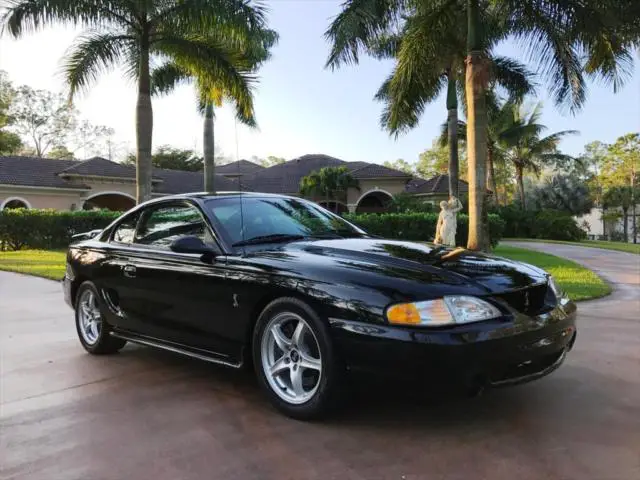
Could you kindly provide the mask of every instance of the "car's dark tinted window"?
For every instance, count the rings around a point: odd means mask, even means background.
[[[242,199],[242,210],[239,197],[235,197],[212,199],[206,203],[207,209],[217,220],[232,243],[268,235],[297,235],[310,236],[317,235],[360,236],[364,234],[339,217],[311,202],[290,198],[268,197],[253,197],[247,196]]]
[[[139,216],[138,214],[134,214],[124,219],[115,229],[112,236],[112,241],[128,244],[133,242],[136,227]]]
[[[188,235],[194,235],[199,237],[206,243],[213,245],[214,241],[200,213],[195,207],[187,205],[173,205],[153,209],[144,213],[143,214],[142,220],[135,237],[135,243],[152,246],[164,249],[169,249],[170,244],[175,240],[180,237]]]

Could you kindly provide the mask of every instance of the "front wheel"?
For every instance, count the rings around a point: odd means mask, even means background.
[[[93,354],[104,354],[115,353],[124,347],[126,341],[122,339],[116,338],[110,335],[110,327],[103,317],[101,310],[101,303],[98,291],[95,285],[91,281],[86,281],[79,286],[76,296],[75,310],[76,328],[80,342],[86,351]]]
[[[281,411],[290,417],[306,420],[317,418],[328,411],[336,402],[341,374],[341,370],[329,334],[327,326],[309,306],[299,300],[291,298],[277,299],[267,306],[258,319],[253,338],[253,359],[259,382],[273,404]]]

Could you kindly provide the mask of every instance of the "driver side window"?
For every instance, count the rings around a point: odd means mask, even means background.
[[[144,213],[134,239],[134,243],[153,247],[161,249],[168,250],[172,242],[182,236],[191,235],[199,237],[205,243],[215,245],[214,240],[200,213],[195,207],[188,205],[172,205],[160,207]]]

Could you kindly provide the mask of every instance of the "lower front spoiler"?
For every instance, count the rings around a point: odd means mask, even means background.
[[[513,386],[530,382],[541,378],[552,373],[562,365],[566,358],[567,354],[571,347],[569,346],[561,351],[557,356],[556,360],[548,366],[540,370],[534,371],[530,373],[519,376],[506,378],[499,380],[490,380],[487,386],[493,388]]]

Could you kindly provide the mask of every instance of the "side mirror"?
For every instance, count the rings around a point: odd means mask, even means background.
[[[177,253],[183,253],[200,254],[207,257],[207,259],[212,259],[216,256],[217,252],[214,248],[206,244],[197,236],[190,235],[179,237],[170,244],[170,250]]]

